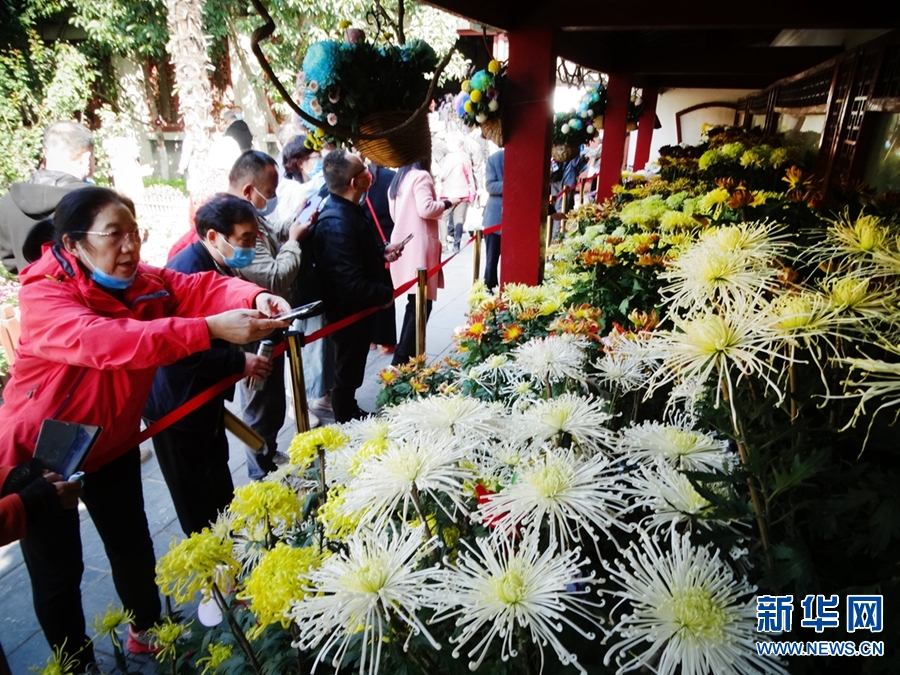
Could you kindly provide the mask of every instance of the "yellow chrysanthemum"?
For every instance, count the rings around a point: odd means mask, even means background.
[[[235,489],[235,496],[229,508],[230,512],[235,518],[243,521],[251,528],[259,523],[271,523],[275,521],[282,521],[289,526],[301,516],[303,504],[295,491],[286,485],[274,482],[262,481],[248,484]]]
[[[317,547],[294,548],[280,541],[271,551],[266,553],[247,579],[243,591],[237,594],[238,599],[250,601],[250,609],[257,618],[257,623],[247,631],[247,637],[252,640],[257,639],[266,627],[273,624],[279,624],[284,628],[289,628],[290,620],[286,615],[293,601],[300,601],[306,594],[304,589],[305,583],[301,577],[320,564],[326,553],[320,552]]]
[[[469,80],[464,80],[461,84],[461,90],[464,92],[469,92],[471,89],[471,81]]]
[[[232,543],[231,539],[212,533],[208,527],[180,542],[172,541],[168,552],[156,564],[156,582],[163,594],[172,597],[179,603],[189,602],[198,592],[208,592],[213,583],[220,582],[224,585],[234,578],[240,572],[240,566],[233,556]]]
[[[469,100],[464,103],[464,108],[465,112],[472,114],[474,109],[472,103],[472,102]]]
[[[358,476],[362,467],[369,458],[381,455],[388,447],[388,441],[386,437],[381,437],[364,442],[350,460],[348,468],[348,473],[352,476]]]
[[[663,214],[660,220],[661,227],[666,230],[691,229],[699,226],[699,222],[690,215],[680,211],[668,211]]]
[[[705,213],[710,213],[729,200],[731,196],[728,190],[721,188],[716,188],[702,197],[701,198],[699,204],[700,210]]]
[[[357,529],[364,513],[360,512],[349,512],[345,507],[344,493],[347,487],[340,485],[335,485],[329,488],[327,501],[318,508],[316,516],[317,520],[323,527],[326,538],[335,541],[346,541]]]
[[[161,661],[176,657],[176,644],[178,639],[189,632],[189,627],[192,621],[189,621],[185,624],[173,622],[170,617],[166,616],[163,622],[149,629],[148,632],[155,638],[157,646],[160,651],[156,654],[156,658]]]
[[[477,89],[473,89],[470,93],[470,99],[473,103],[477,103],[481,101],[483,96],[483,92]]]
[[[232,656],[234,646],[217,643],[211,643],[208,647],[208,656],[202,658],[197,660],[197,666],[205,666],[200,675],[214,674],[220,666]]]
[[[295,435],[288,449],[288,454],[292,463],[298,467],[305,468],[315,460],[320,448],[330,451],[334,451],[342,447],[350,439],[347,435],[341,432],[337,426],[330,425]]]
[[[76,667],[81,664],[76,657],[68,655],[64,650],[64,647],[54,647],[51,654],[47,659],[45,667],[41,668],[30,667],[30,670],[40,675],[71,675]]]
[[[490,73],[494,74],[499,73],[501,68],[501,64],[496,60],[492,59],[489,63],[487,68]]]
[[[134,619],[133,613],[129,610],[125,610],[123,606],[110,603],[105,614],[101,614],[96,615],[92,624],[92,628],[95,638],[109,635],[112,641],[117,644],[119,643],[118,636],[124,631],[120,627],[124,624],[132,623]]]

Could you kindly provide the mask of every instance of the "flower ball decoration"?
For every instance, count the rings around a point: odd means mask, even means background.
[[[589,89],[585,94],[579,103],[576,112],[579,118],[585,120],[590,120],[590,124],[598,130],[603,128],[603,121],[608,100],[607,88],[605,82],[601,81]]]
[[[553,144],[571,146],[576,148],[591,141],[598,134],[591,118],[583,117],[576,109],[572,109],[567,112],[561,113],[555,113],[553,121]]]
[[[464,123],[471,127],[481,127],[483,136],[502,145],[494,136],[502,136],[502,131],[496,134],[490,127],[500,122],[502,110],[499,102],[505,79],[506,67],[495,60],[491,60],[487,69],[478,71],[469,79],[464,81],[461,86],[461,91],[455,100],[458,114]]]
[[[401,46],[385,43],[374,44],[366,41],[364,31],[347,29],[345,42],[329,40],[314,43],[308,49],[297,77],[297,90],[302,111],[330,126],[339,126],[354,132],[358,131],[368,116],[374,113],[414,111],[419,108],[427,95],[430,82],[428,75],[436,70],[439,60],[432,47],[422,40],[412,40]],[[322,140],[340,145],[347,145],[350,140],[335,136],[326,129],[320,136]],[[372,86],[372,82],[390,82],[391,86]]]

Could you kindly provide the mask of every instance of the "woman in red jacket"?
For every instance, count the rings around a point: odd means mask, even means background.
[[[155,582],[155,558],[144,508],[138,449],[133,442],[157,367],[209,348],[213,337],[237,344],[257,340],[288,324],[268,318],[289,308],[286,302],[245,281],[209,273],[190,276],[140,263],[141,238],[131,201],[106,188],[87,187],[64,196],[54,215],[55,244],[20,275],[21,337],[11,379],[4,390],[5,403],[0,410],[0,465],[17,465],[31,458],[42,421],[48,418],[99,426],[103,429],[84,464],[83,500],[105,546],[118,596],[136,618],[129,630],[128,648],[133,652],[152,650],[146,631],[159,618],[160,604]],[[31,579],[36,614],[48,642],[79,660],[78,673],[93,668],[94,654],[85,632],[80,590],[83,568],[78,511],[62,511],[31,526],[20,544]]]

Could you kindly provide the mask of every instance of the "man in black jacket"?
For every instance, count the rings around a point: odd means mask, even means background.
[[[9,272],[18,273],[29,264],[22,251],[25,240],[32,227],[52,215],[63,196],[74,190],[86,186],[84,179],[93,174],[93,157],[94,143],[92,133],[80,124],[69,121],[58,121],[50,125],[45,131],[43,138],[44,168],[35,171],[27,181],[12,184],[9,191],[0,201],[0,260]]]
[[[188,536],[207,527],[230,502],[233,496],[233,484],[228,464],[229,452],[224,425],[224,400],[233,396],[233,386],[155,436],[153,440],[161,470],[170,492],[182,530]],[[199,240],[185,248],[169,261],[167,268],[188,274],[213,272],[233,277],[237,263],[236,249],[254,251],[259,226],[254,206],[240,197],[219,193],[197,211],[195,222]],[[143,416],[150,422],[158,420],[191,398],[217,383],[225,376],[238,374],[263,379],[272,373],[272,360],[243,350],[222,340],[213,340],[210,348],[158,369]]]
[[[313,229],[313,247],[317,270],[328,321],[335,322],[368,307],[385,307],[393,304],[393,286],[383,263],[398,259],[403,249],[396,245],[384,245],[377,237],[359,203],[373,182],[364,163],[358,156],[335,149],[323,159],[323,172],[330,195]],[[363,381],[373,326],[374,315],[370,315],[332,334],[331,338],[335,345],[335,383],[332,392],[332,406],[336,422],[344,422],[368,415],[358,405],[354,394]]]

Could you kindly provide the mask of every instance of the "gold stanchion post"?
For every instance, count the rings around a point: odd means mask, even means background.
[[[477,282],[480,276],[480,263],[483,233],[481,229],[475,230],[475,242],[473,258],[473,284]]]
[[[417,356],[424,356],[426,348],[427,297],[427,269],[423,267],[418,267],[417,272],[416,313],[416,352]]]
[[[309,431],[309,412],[304,379],[302,357],[302,350],[304,335],[299,333],[289,333],[287,337],[289,355],[293,404],[295,416],[295,422],[298,433]]]

